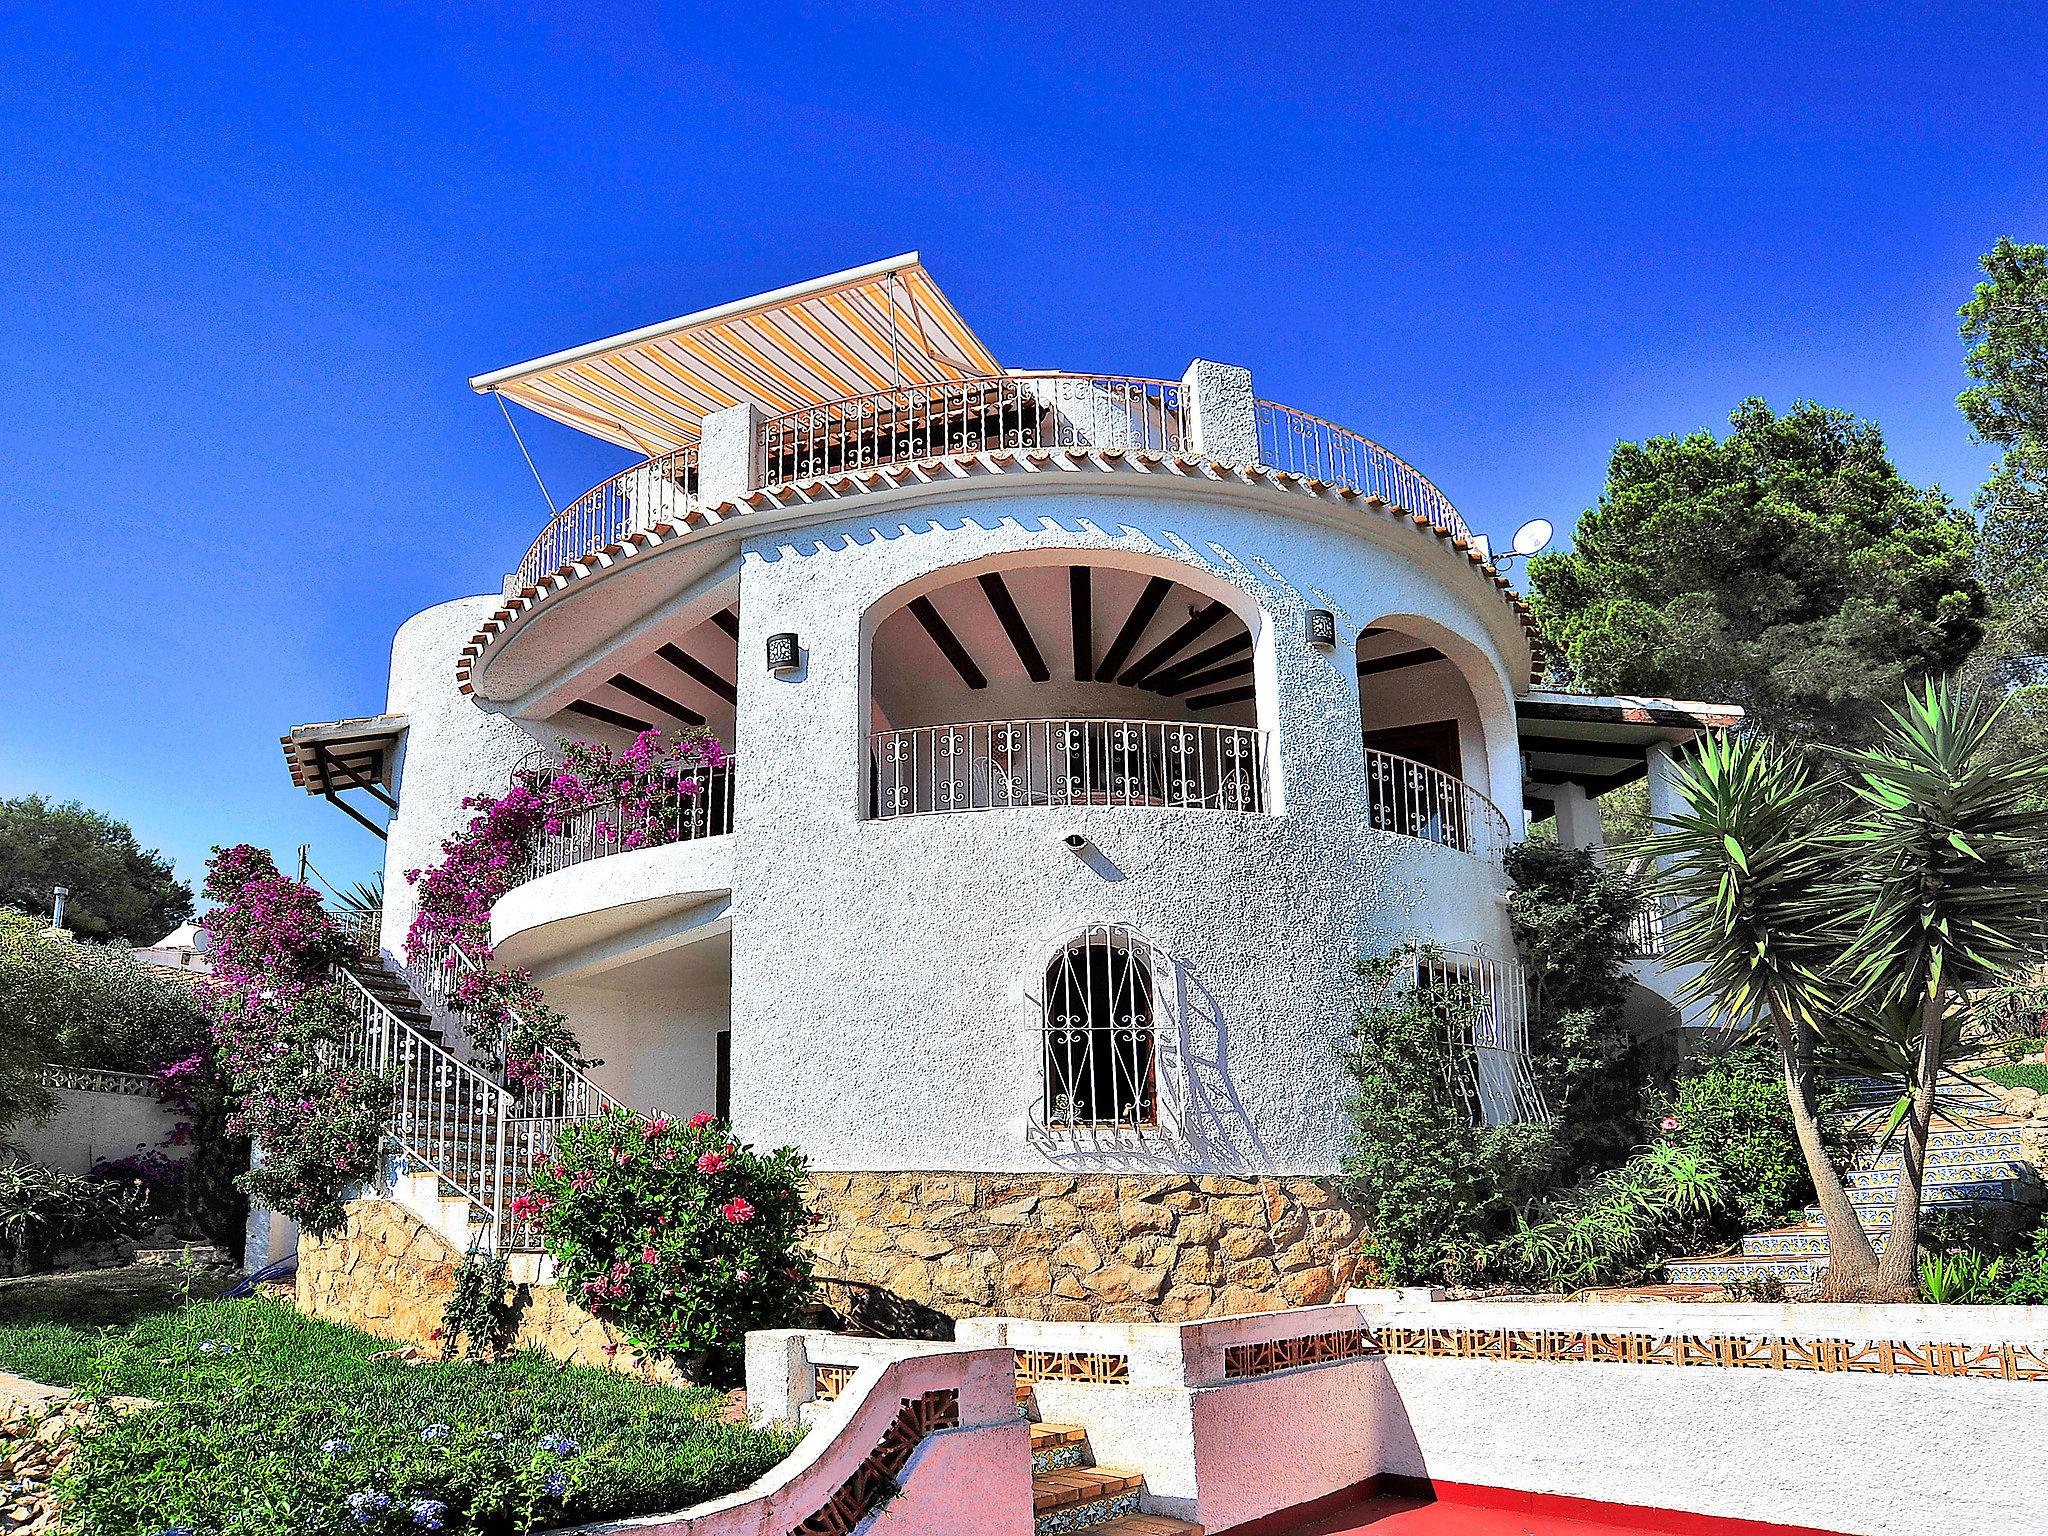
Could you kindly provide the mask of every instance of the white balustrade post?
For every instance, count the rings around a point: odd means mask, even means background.
[[[749,402],[708,413],[702,420],[699,447],[699,504],[708,509],[738,498],[761,483],[760,427],[765,418],[757,406]]]
[[[1224,463],[1249,465],[1259,461],[1256,403],[1250,370],[1197,358],[1190,364],[1181,381],[1182,405],[1190,449],[1201,457]]]

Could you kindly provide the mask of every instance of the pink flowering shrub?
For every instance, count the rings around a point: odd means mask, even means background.
[[[725,1123],[703,1114],[684,1124],[660,1115],[646,1122],[622,1110],[566,1126],[553,1152],[536,1165],[514,1213],[536,1221],[568,1293],[594,1314],[617,1324],[639,1349],[689,1356],[736,1347],[747,1330],[786,1325],[812,1289],[808,1261],[798,1246],[809,1225],[800,1192],[806,1164],[792,1147],[764,1155],[738,1142]]]
[[[455,943],[482,968],[462,974],[450,1000],[462,1011],[465,1033],[473,1046],[501,1065],[506,1085],[521,1094],[543,1091],[557,1084],[557,1059],[577,1068],[589,1066],[563,1016],[551,1008],[528,971],[492,965],[488,913],[499,898],[526,878],[530,859],[543,839],[583,825],[594,837],[629,848],[673,842],[702,797],[710,773],[728,762],[722,748],[707,731],[643,732],[622,752],[562,739],[562,769],[523,772],[502,796],[467,796],[462,805],[473,813],[465,829],[442,843],[442,860],[432,868],[405,872],[415,889],[419,908],[407,935],[407,962],[418,966]]]
[[[321,1046],[348,1042],[359,1028],[328,969],[350,952],[350,943],[309,887],[282,877],[265,851],[240,845],[214,851],[204,890],[216,906],[202,919],[213,944],[209,996],[216,1064],[228,1084],[231,1132],[252,1138],[260,1153],[260,1164],[238,1180],[247,1193],[319,1236],[338,1230],[349,1190],[373,1178],[393,1092],[389,1079],[364,1067],[321,1060]]]

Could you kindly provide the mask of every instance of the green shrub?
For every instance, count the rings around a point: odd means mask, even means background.
[[[1550,1182],[1571,1184],[1592,1168],[1625,1158],[1638,1143],[1646,1080],[1634,1036],[1623,1018],[1628,989],[1629,930],[1644,898],[1642,887],[1619,860],[1605,863],[1586,850],[1524,843],[1509,848],[1504,865],[1516,888],[1510,899],[1510,917],[1530,990],[1530,1055],[1533,1071],[1555,1118],[1556,1160]]]
[[[1462,987],[1415,988],[1404,983],[1413,958],[1404,950],[1361,963],[1363,998],[1343,1060],[1350,1080],[1350,1133],[1342,1168],[1345,1192],[1363,1216],[1366,1256],[1386,1283],[1465,1283],[1479,1278],[1479,1250],[1549,1162],[1553,1143],[1548,1125],[1473,1125],[1452,1085],[1454,1067],[1447,1044],[1479,1006]]]
[[[1920,1293],[1923,1300],[1933,1305],[1968,1305],[1992,1303],[2004,1299],[2003,1273],[2005,1260],[1965,1250],[1956,1253],[1923,1255],[1919,1268]]]
[[[745,1486],[786,1454],[793,1438],[721,1422],[717,1394],[655,1387],[603,1370],[561,1367],[531,1352],[494,1362],[411,1365],[386,1357],[388,1343],[259,1300],[196,1305],[99,1334],[49,1322],[0,1329],[0,1357],[31,1378],[88,1391],[155,1397],[161,1406],[110,1418],[81,1446],[61,1489],[74,1536],[129,1536],[180,1528],[201,1536],[416,1536],[421,1529],[508,1533],[680,1507]]]
[[[148,1214],[148,1199],[134,1186],[89,1176],[69,1174],[26,1161],[0,1164],[0,1274],[11,1268],[37,1270],[74,1253],[103,1246],[136,1231]]]
[[[1762,1230],[1785,1223],[1816,1198],[1797,1140],[1778,1055],[1771,1043],[1757,1038],[1717,1056],[1690,1061],[1681,1070],[1679,1080],[1652,1111],[1663,1141],[1714,1161],[1722,1171],[1729,1198],[1729,1212],[1745,1230]]]
[[[1518,1216],[1515,1230],[1488,1252],[1489,1268],[1560,1291],[1637,1282],[1658,1259],[1693,1235],[1727,1200],[1726,1177],[1719,1164],[1695,1151],[1669,1145],[1649,1147],[1617,1167],[1590,1176],[1576,1186],[1544,1198],[1531,1212]]]
[[[565,1127],[550,1162],[538,1164],[513,1213],[538,1220],[547,1250],[558,1262],[562,1286],[594,1314],[614,1322],[642,1349],[684,1357],[737,1348],[746,1330],[786,1325],[810,1291],[809,1262],[798,1246],[809,1225],[800,1190],[806,1165],[793,1147],[763,1155],[737,1141],[728,1125],[705,1113],[679,1124],[664,1115],[645,1122],[627,1110],[618,1110]]]
[[[2029,1088],[2048,1096],[2048,1066],[2040,1063],[2021,1063],[1991,1067],[1980,1070],[1976,1075],[2006,1088]]]

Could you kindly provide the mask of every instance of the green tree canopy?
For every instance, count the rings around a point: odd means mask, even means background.
[[[2017,243],[2005,236],[1980,261],[1986,276],[1959,312],[1961,335],[1971,344],[1965,366],[1976,383],[1960,395],[1957,403],[1979,438],[2005,450],[2000,462],[1974,503],[1982,522],[1980,553],[1983,580],[1994,602],[1994,637],[1988,661],[2009,666],[2048,653],[2048,245]],[[2022,665],[2004,680],[2014,682],[2028,670]]]
[[[1741,703],[1766,726],[1853,736],[1867,731],[1876,699],[1897,697],[1907,679],[1949,671],[1965,660],[1979,639],[1986,602],[1976,571],[1973,523],[1936,488],[1914,488],[1891,464],[1877,425],[1806,401],[1781,416],[1755,397],[1738,405],[1725,438],[1703,431],[1616,446],[1600,503],[1580,519],[1571,549],[1531,561],[1535,604],[1547,634],[1576,683],[1593,690],[1699,697]]]
[[[191,888],[176,879],[170,862],[159,853],[142,849],[128,825],[74,802],[58,804],[36,795],[0,800],[0,904],[47,918],[54,886],[65,885],[70,891],[65,910],[66,927],[81,937],[139,945],[151,943],[188,918],[194,909]]]

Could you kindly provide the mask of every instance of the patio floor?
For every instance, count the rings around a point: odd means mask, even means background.
[[[1287,1536],[1408,1536],[1666,1536],[1677,1526],[1618,1524],[1444,1502],[1431,1502],[1410,1495],[1388,1494],[1367,1499],[1344,1510],[1317,1517],[1291,1529]]]

